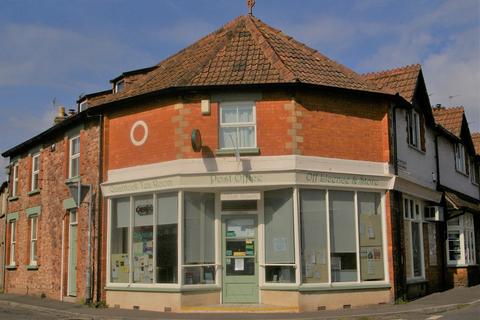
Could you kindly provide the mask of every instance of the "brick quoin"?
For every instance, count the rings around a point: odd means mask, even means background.
[[[71,197],[65,183],[67,178],[69,147],[68,138],[61,136],[46,142],[40,152],[40,167],[39,184],[40,192],[33,195],[28,195],[31,188],[31,156],[27,153],[20,156],[18,160],[19,170],[18,199],[8,203],[8,212],[19,212],[16,235],[17,241],[15,257],[17,268],[13,270],[6,270],[6,293],[41,295],[55,299],[60,299],[61,283],[63,277],[63,294],[67,295],[68,228],[69,218],[67,212],[63,207],[63,200]],[[80,133],[81,152],[80,159],[80,170],[82,184],[92,184],[94,193],[98,198],[98,127],[92,121],[83,128]],[[77,214],[78,223],[77,232],[77,300],[81,301],[84,297],[85,291],[85,277],[87,250],[87,229],[88,205],[83,203]],[[41,206],[41,212],[38,217],[37,234],[38,270],[27,270],[30,260],[30,223],[26,213],[26,209],[37,206]],[[61,271],[62,241],[62,221],[65,221],[64,232],[64,262],[63,275]],[[97,253],[92,249],[92,258],[95,259]],[[94,228],[91,234],[96,234]],[[97,248],[93,242],[92,248]],[[98,211],[95,206],[94,212]],[[88,197],[83,201],[88,201]]]

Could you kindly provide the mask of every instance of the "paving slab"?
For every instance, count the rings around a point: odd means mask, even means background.
[[[437,313],[457,309],[462,306],[480,303],[480,285],[467,288],[457,288],[427,296],[405,304],[396,305],[392,304],[386,304],[339,310],[326,310],[314,312],[295,313],[291,312],[279,313],[270,313],[266,312],[256,313],[247,310],[243,312],[239,309],[234,313],[208,312],[186,313],[155,312],[140,310],[131,310],[115,308],[92,308],[84,305],[48,299],[43,299],[33,296],[6,294],[0,294],[0,303],[40,310],[44,312],[55,311],[69,318],[84,319],[110,319],[114,320],[125,319],[206,319],[210,320],[223,319],[296,319],[300,320],[321,319],[343,319],[359,317],[372,317],[416,312],[431,313]]]

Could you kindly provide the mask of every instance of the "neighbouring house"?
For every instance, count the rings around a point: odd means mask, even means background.
[[[60,108],[54,126],[34,137],[4,152],[2,156],[10,158],[9,171],[9,180],[6,240],[7,244],[6,256],[5,293],[41,295],[60,300],[83,301],[91,299],[93,294],[92,286],[87,284],[98,280],[99,267],[92,262],[101,259],[101,253],[98,249],[99,229],[99,178],[101,174],[99,142],[101,134],[98,117],[89,117],[86,112],[65,114],[65,108]],[[92,186],[91,194],[94,201],[89,204],[89,196],[85,197],[85,187],[78,205],[75,199],[76,193],[72,196],[67,185],[75,188],[79,184]],[[89,205],[92,209],[93,217],[90,224],[92,237],[88,240],[88,229]],[[87,282],[88,256],[88,248],[90,244],[90,276]]]
[[[421,67],[417,64],[363,75],[365,79],[375,82],[382,89],[399,94],[404,103],[398,103],[391,108],[392,147],[393,159],[391,163],[392,174],[396,176],[392,194],[392,205],[394,214],[393,233],[396,237],[394,241],[398,244],[394,249],[394,266],[396,278],[396,297],[409,299],[441,290],[443,285],[443,267],[442,224],[441,219],[432,219],[423,213],[441,210],[441,203],[442,193],[437,190],[438,175],[437,171],[435,138],[436,134],[436,128]]]
[[[8,182],[3,182],[0,186],[0,293],[4,293],[4,282],[5,264],[6,242],[6,232],[5,234],[6,226],[7,199],[8,197]]]
[[[463,107],[455,107],[447,108],[439,106],[432,110],[441,133],[437,136],[439,183],[439,189],[444,193],[446,222],[446,264],[447,286],[467,286],[480,284],[480,269],[478,265],[480,245],[479,239],[480,227],[480,210],[479,167],[478,154],[468,126]],[[478,141],[477,134],[474,141]]]

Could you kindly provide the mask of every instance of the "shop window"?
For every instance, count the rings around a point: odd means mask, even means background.
[[[362,281],[384,280],[384,273],[383,242],[382,231],[381,205],[380,194],[376,193],[358,192],[357,197],[359,221],[359,235],[360,257],[360,273]]]
[[[220,149],[241,149],[256,148],[256,121],[255,106],[253,102],[239,102],[235,103],[231,102],[222,103],[220,107],[220,127],[219,131],[220,142],[219,140]]]
[[[354,192],[340,191],[329,191],[329,215],[330,223],[331,277],[331,282],[350,282],[357,281],[357,250],[354,199]]]
[[[110,283],[137,283],[145,284],[160,283],[164,284],[171,283],[178,283],[178,240],[178,196],[176,192],[114,199],[111,202],[111,217],[110,224],[111,228],[110,249]]]
[[[184,211],[184,283],[188,285],[197,284],[215,284],[215,198],[213,193],[203,193],[185,192]]]
[[[13,169],[12,189],[12,197],[14,197],[18,196],[19,175],[19,166],[18,162],[14,164]]]
[[[474,227],[474,221],[472,213],[466,213],[461,216],[447,221],[447,251],[448,263],[451,265],[472,265],[476,264],[475,238]]]
[[[468,164],[466,160],[467,158],[464,146],[462,144],[458,143],[456,144],[455,145],[455,167],[457,171],[463,174],[468,174]]]
[[[134,200],[132,240],[132,258],[133,262],[132,266],[133,272],[133,283],[153,283],[153,275],[154,271],[153,258],[153,226],[154,222],[153,195],[149,195],[147,196],[135,197]]]
[[[302,278],[304,283],[325,283],[329,281],[328,272],[328,252],[327,247],[328,241],[326,207],[326,192],[323,190],[301,190],[300,194],[301,206],[302,264]]]
[[[112,200],[111,221],[111,229],[110,250],[111,254],[110,281],[114,283],[129,283],[130,264],[129,253],[129,237],[130,215],[130,198],[120,198]]]
[[[178,265],[178,196],[176,192],[174,193],[157,194],[157,207],[156,240],[156,283],[177,283]]]
[[[29,265],[32,266],[37,266],[38,262],[37,251],[37,228],[38,216],[34,216],[30,218],[30,260]]]
[[[31,191],[35,191],[39,189],[39,182],[40,162],[40,154],[34,154],[32,158],[32,163],[31,182]]]
[[[422,212],[422,203],[418,200],[408,197],[404,197],[404,216],[406,256],[406,260],[407,278],[420,278],[424,277],[424,267],[423,244]]]
[[[78,177],[80,174],[79,169],[80,171],[80,136],[78,136],[71,139],[70,138],[69,147],[69,178],[71,178]]]
[[[264,204],[265,208],[264,212],[265,222],[265,282],[272,282],[295,283],[295,277],[294,231],[293,222],[293,189],[283,189],[281,190],[268,191],[264,193]]]
[[[16,252],[16,221],[14,220],[9,223],[10,239],[9,258],[9,265],[11,266],[15,266],[16,264],[15,256]]]

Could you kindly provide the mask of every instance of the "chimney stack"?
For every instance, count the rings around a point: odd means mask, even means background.
[[[65,111],[65,107],[61,106],[58,108],[58,112],[55,118],[54,119],[54,123],[55,125],[63,121],[66,117]]]

